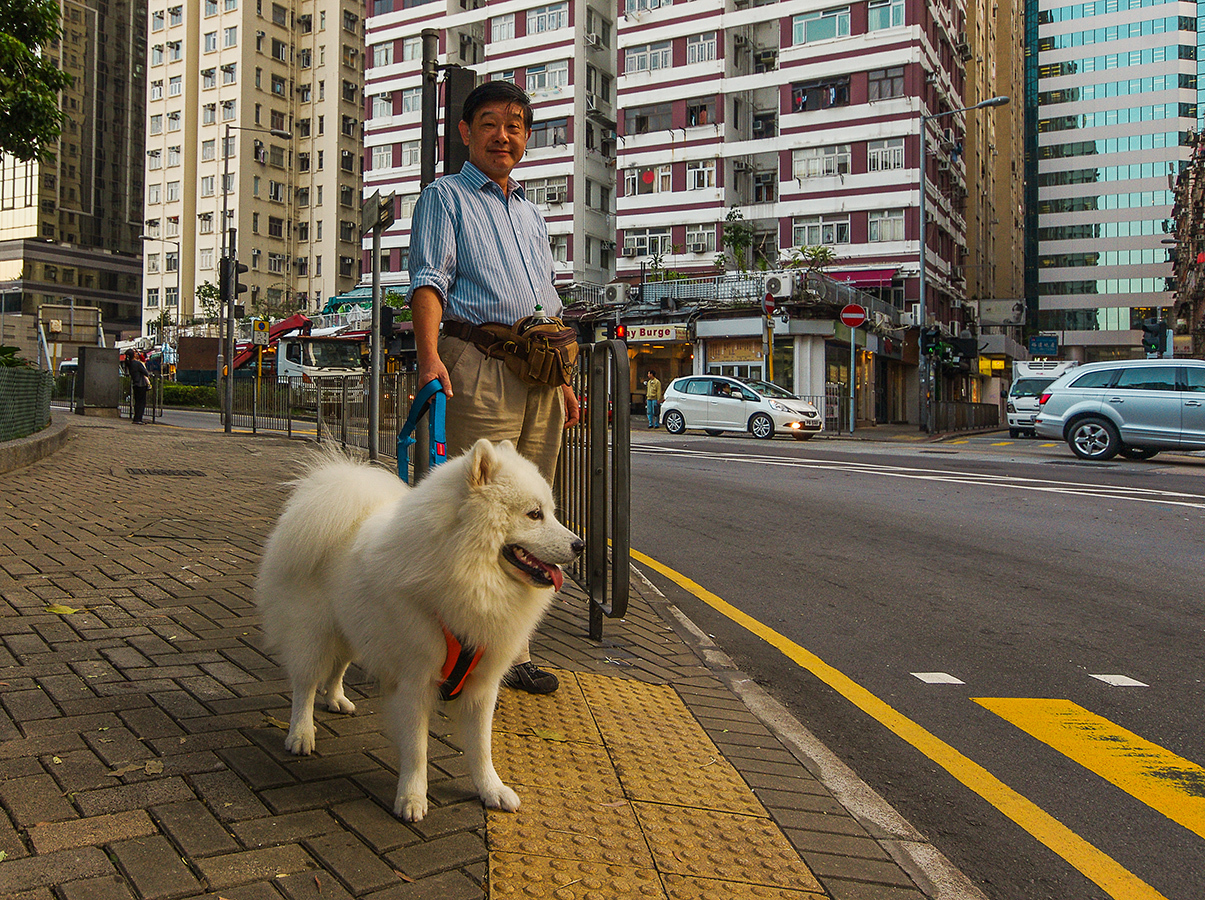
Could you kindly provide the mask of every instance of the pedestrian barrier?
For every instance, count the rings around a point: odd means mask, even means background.
[[[974,429],[997,427],[1001,421],[999,407],[993,404],[941,401],[936,401],[933,405],[934,420],[931,432],[944,433]]]
[[[587,543],[582,556],[567,572],[590,598],[590,637],[600,641],[604,617],[623,618],[628,606],[630,531],[630,364],[625,343],[611,340],[581,346],[573,386],[583,412],[580,424],[566,430],[554,486],[562,521]],[[277,379],[235,378],[232,427],[292,435],[297,422],[314,423],[319,443],[334,439],[344,446],[368,450],[368,375]],[[380,386],[378,457],[396,460],[396,438],[406,420],[418,389],[416,372],[382,374]],[[422,447],[426,445],[425,417],[414,435]],[[420,453],[412,462],[415,477],[421,477]]]

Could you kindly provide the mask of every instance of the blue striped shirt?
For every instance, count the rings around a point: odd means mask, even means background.
[[[417,287],[432,286],[442,299],[445,317],[477,324],[492,322],[511,324],[533,313],[537,301],[542,305],[544,315],[559,316],[562,304],[553,286],[553,261],[546,224],[535,205],[528,200],[521,186],[511,178],[509,194],[472,164],[465,162],[460,173],[439,178],[422,191],[413,214],[409,260],[410,283],[408,302]]]

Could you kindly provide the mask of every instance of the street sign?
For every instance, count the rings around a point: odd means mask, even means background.
[[[368,200],[364,201],[362,208],[362,235],[367,235],[376,228],[387,229],[394,223],[394,208],[395,192],[382,198],[378,189]]]
[[[865,308],[856,304],[848,304],[841,309],[840,316],[841,323],[850,328],[855,328],[861,326],[866,322],[867,316]]]
[[[269,346],[269,322],[265,319],[253,319],[252,346]]]
[[[771,293],[767,293],[763,301],[762,306],[765,315],[769,316],[773,314],[776,308],[775,299]]]
[[[1059,351],[1057,335],[1034,335],[1029,337],[1028,342],[1028,346],[1029,354],[1034,357],[1050,357],[1057,356]]]

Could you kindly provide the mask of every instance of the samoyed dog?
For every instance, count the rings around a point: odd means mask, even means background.
[[[509,440],[494,444],[482,439],[464,454],[434,469],[413,489],[388,470],[340,457],[323,459],[299,479],[265,547],[256,592],[268,643],[286,667],[292,687],[291,721],[284,746],[293,754],[307,755],[315,748],[314,701],[320,691],[329,710],[351,714],[356,707],[344,694],[343,675],[354,660],[382,684],[387,724],[399,751],[399,779],[393,811],[405,821],[419,822],[427,812],[427,742],[430,715],[441,697],[456,696],[446,707],[456,724],[473,783],[486,807],[515,811],[519,796],[501,781],[492,763],[491,726],[500,681],[564,582],[560,567],[578,556],[584,544],[555,518],[552,490],[533,464],[521,457]]]

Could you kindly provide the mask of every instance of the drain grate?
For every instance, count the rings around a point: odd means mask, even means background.
[[[179,477],[204,477],[206,473],[198,470],[176,469],[142,468],[126,468],[127,474],[137,476],[141,475],[150,476]]]

